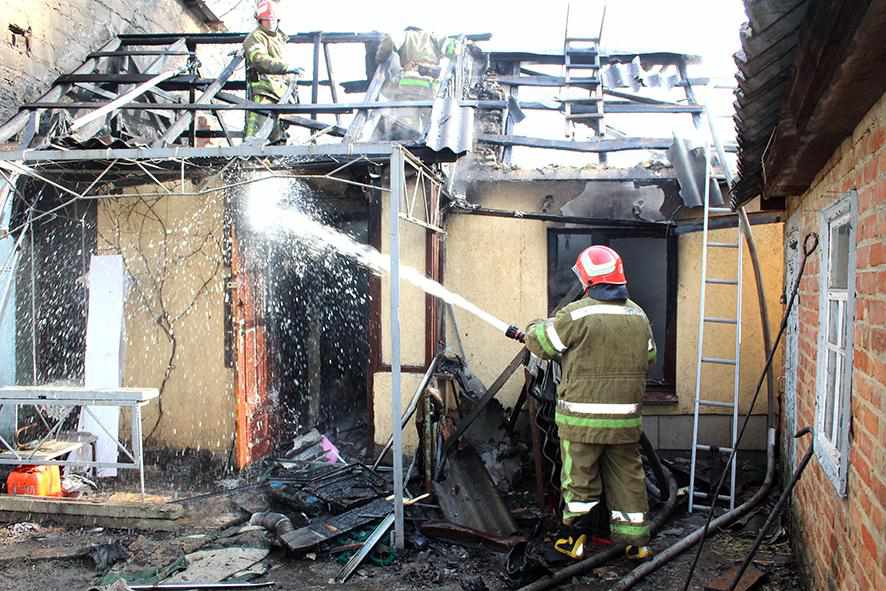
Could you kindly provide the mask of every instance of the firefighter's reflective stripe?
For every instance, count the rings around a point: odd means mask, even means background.
[[[456,39],[450,37],[445,41],[442,52],[444,56],[451,58],[455,56],[457,48],[458,43]]]
[[[594,264],[591,259],[587,249],[580,256],[581,265],[586,274],[590,277],[594,277],[607,274],[614,272],[617,264],[616,258],[612,258],[600,264]]]
[[[650,534],[650,529],[648,525],[637,525],[620,522],[610,522],[610,530],[617,536],[624,538],[637,538],[647,540]]]
[[[642,310],[626,306],[605,304],[593,304],[572,311],[570,315],[572,320],[577,320],[592,315],[614,315],[637,316],[645,316]]]
[[[638,413],[639,408],[639,403],[614,404],[600,403],[588,403],[570,402],[562,399],[557,402],[558,408],[567,412],[576,414],[599,415],[625,415]]]
[[[567,415],[557,412],[555,415],[555,420],[558,425],[562,425],[574,427],[583,427],[595,429],[616,429],[637,428],[641,428],[641,417],[636,417],[620,419],[581,417]]]
[[[549,319],[545,321],[545,332],[554,349],[559,353],[563,353],[567,348],[558,334],[554,325],[554,321]]]
[[[577,514],[583,514],[590,513],[593,509],[600,501],[569,501],[566,505],[567,509],[570,513]]]
[[[631,522],[629,523],[642,524],[645,520],[645,514],[641,512],[628,512],[614,511],[611,511],[611,519],[614,521]]]
[[[551,357],[555,357],[558,355],[558,351],[548,337],[546,329],[546,322],[538,322],[533,327],[535,337],[545,354]]]
[[[260,46],[255,45],[250,47],[246,53],[246,59],[251,62],[256,60],[261,55],[267,51]]]
[[[430,89],[434,86],[431,80],[424,78],[419,78],[405,77],[400,79],[399,84],[400,87],[416,87]]]
[[[650,530],[649,525],[646,521],[644,512],[631,512],[611,511],[610,524],[610,529],[615,537],[625,539],[630,541],[637,539],[644,543],[648,538],[650,534]]]

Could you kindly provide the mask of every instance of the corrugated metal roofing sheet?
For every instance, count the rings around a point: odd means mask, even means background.
[[[460,106],[458,99],[449,97],[436,99],[431,113],[429,130],[425,140],[426,146],[437,153],[448,148],[453,154],[462,154],[472,149],[474,138],[474,109]]]

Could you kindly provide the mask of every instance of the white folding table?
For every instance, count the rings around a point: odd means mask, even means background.
[[[92,388],[57,386],[2,386],[0,390],[0,407],[6,405],[44,407],[68,407],[67,411],[32,448],[27,450],[18,449],[0,436],[0,448],[6,448],[0,455],[0,465],[40,465],[85,466],[99,468],[138,469],[140,477],[141,494],[145,494],[143,447],[141,423],[141,408],[160,396],[157,388]],[[129,462],[108,462],[76,460],[59,460],[50,453],[41,454],[40,448],[57,437],[65,420],[76,407],[82,407],[84,412],[90,415],[124,455],[129,458]],[[132,424],[129,449],[120,441],[119,436],[106,428],[89,406],[113,406],[131,409]],[[81,445],[73,445],[74,450]]]

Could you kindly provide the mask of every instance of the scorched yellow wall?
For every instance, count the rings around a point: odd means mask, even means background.
[[[547,223],[535,221],[468,215],[453,215],[448,218],[445,245],[444,285],[501,319],[522,326],[547,314]],[[645,415],[691,415],[694,396],[701,232],[695,232],[678,237],[678,258],[676,403],[645,406]],[[456,320],[469,367],[488,386],[519,350],[519,346],[476,317],[455,308]],[[748,254],[744,248],[744,286],[742,334],[741,409],[746,410],[765,362],[754,277]],[[783,227],[779,224],[753,226],[763,272],[772,335],[776,335],[782,312],[783,263],[781,253]],[[401,291],[401,331],[404,364],[424,364],[424,296],[405,284]],[[469,194],[469,200],[484,207],[537,212],[543,208],[544,192],[532,189],[532,183],[487,183],[479,194]],[[375,376],[375,441],[382,444],[390,434],[390,373]],[[424,268],[424,230],[401,223],[401,253],[404,263]],[[731,366],[719,366],[704,371],[705,396],[715,400],[732,400]],[[706,355],[733,357],[735,332],[730,325],[715,325],[707,333]],[[734,288],[715,286],[708,291],[709,315],[735,317]],[[709,265],[709,277],[735,276],[736,259],[734,250],[718,249]],[[496,396],[506,408],[513,405],[519,395],[523,379],[518,371]],[[406,405],[421,376],[404,374],[401,396]],[[382,295],[383,335],[388,335],[388,289],[386,281]],[[736,228],[714,232],[713,240],[735,240]],[[411,423],[403,435],[407,452],[414,448],[414,427]],[[755,414],[766,414],[765,386],[755,408]],[[456,348],[451,323],[447,320],[447,341],[451,350]],[[772,364],[779,376],[782,361],[780,353]],[[383,336],[386,363],[389,359],[389,337]],[[387,250],[387,216],[385,212],[383,244]],[[705,408],[704,413],[721,413],[725,410]]]
[[[161,398],[163,415],[153,435],[146,442],[148,447],[205,449],[225,455],[231,447],[234,430],[233,370],[224,366],[224,271],[221,247],[223,236],[223,202],[218,193],[203,197],[171,197],[137,203],[134,198],[117,198],[98,202],[98,254],[122,254],[130,281],[125,310],[126,349],[123,386],[160,388],[171,352],[170,341],[154,319],[161,303],[156,295],[162,290],[165,309],[172,317],[183,315],[174,326],[177,345],[174,366]],[[147,438],[158,422],[160,403],[152,402],[143,410],[143,432]],[[155,192],[156,186],[140,188],[145,192]],[[156,218],[165,223],[165,231]]]

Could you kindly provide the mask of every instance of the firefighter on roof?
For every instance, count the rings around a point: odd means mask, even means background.
[[[243,45],[246,61],[247,89],[247,99],[262,104],[277,104],[287,91],[291,75],[301,76],[303,69],[289,65],[285,60],[285,51],[288,40],[287,36],[279,29],[279,9],[276,0],[260,0],[257,5],[255,15],[259,25],[246,39]],[[246,116],[244,139],[255,135],[266,119],[265,115],[250,110]],[[273,129],[269,138],[270,144],[284,141],[286,136],[279,122],[275,121]]]

